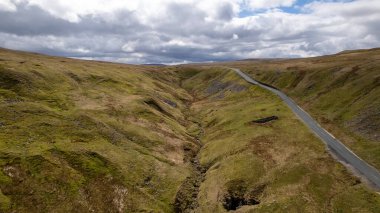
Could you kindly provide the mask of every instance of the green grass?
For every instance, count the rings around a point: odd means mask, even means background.
[[[229,184],[234,183],[239,189],[239,182],[244,189],[245,196],[261,185],[265,185],[264,193],[258,195],[261,204],[243,206],[238,212],[328,212],[339,211],[348,212],[352,211],[375,212],[379,210],[380,198],[377,194],[371,192],[358,179],[351,176],[348,171],[328,154],[323,143],[308,130],[281,101],[278,97],[263,89],[248,84],[231,71],[220,69],[198,68],[203,71],[183,83],[194,92],[198,101],[192,104],[192,108],[200,116],[205,133],[202,139],[203,146],[199,154],[200,162],[205,166],[209,168],[198,196],[200,212],[225,212],[222,204],[224,197],[228,192]],[[254,120],[273,115],[277,115],[280,119],[267,124],[249,124]],[[215,81],[225,83],[226,87],[212,94],[208,93],[210,85],[216,85]],[[354,205],[345,206],[341,205],[342,199],[349,199],[354,197],[361,201]],[[246,86],[244,90],[237,92],[231,90],[237,85]],[[346,189],[350,190],[349,198],[342,198],[347,196]],[[207,82],[200,85],[199,82]]]
[[[256,79],[270,84],[283,90],[299,104],[316,118],[322,125],[353,150],[361,157],[379,169],[380,167],[380,151],[379,140],[380,122],[378,110],[380,107],[380,80],[379,71],[380,67],[378,61],[380,53],[379,49],[367,50],[341,53],[336,55],[302,59],[262,61],[251,61],[227,63],[223,65],[241,68],[242,70],[247,72]]]
[[[223,204],[226,193],[233,193],[260,201],[260,205],[249,205],[239,208],[237,212],[378,212],[380,204],[379,195],[370,191],[327,153],[324,146],[293,114],[276,96],[262,89],[248,84],[231,71],[220,67],[192,66],[154,67],[74,60],[0,49],[0,211],[5,212],[125,212],[173,212],[176,194],[187,177],[193,175],[195,168],[189,160],[189,151],[196,153],[202,167],[207,169],[196,200],[198,204],[197,212],[226,212]],[[277,115],[280,119],[267,124],[252,124],[251,120]],[[199,137],[202,147],[196,143]],[[325,99],[326,104],[333,99]]]
[[[62,212],[78,210],[85,212],[91,209],[98,211],[138,211],[144,209],[148,211],[171,211],[174,198],[181,183],[187,176],[189,166],[183,160],[183,146],[194,143],[185,128],[193,123],[186,121],[183,113],[186,109],[185,101],[191,97],[186,91],[179,87],[179,79],[170,68],[158,71],[158,68],[83,61],[50,57],[26,53],[1,50],[0,79],[0,113],[1,117],[0,148],[3,169],[8,167],[16,173],[21,175],[22,183],[15,182],[14,178],[7,184],[1,184],[1,208],[19,212],[57,211]],[[171,100],[176,103],[176,107],[169,106],[163,100]],[[145,103],[152,99],[159,108]],[[1,181],[9,179],[9,174],[1,177]],[[26,192],[29,196],[20,196]],[[102,197],[109,197],[102,201]]]

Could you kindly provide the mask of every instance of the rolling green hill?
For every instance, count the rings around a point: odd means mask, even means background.
[[[165,70],[149,67],[83,61],[1,50],[0,56],[1,60],[0,71],[1,129],[0,133],[1,197],[2,208],[22,212],[56,211],[61,212],[86,212],[90,210],[108,212],[117,212],[137,209],[149,211],[155,209],[168,212],[172,209],[171,205],[178,187],[188,174],[188,167],[183,159],[184,155],[183,147],[196,148],[194,140],[186,129],[193,123],[181,112],[187,109],[186,103],[191,100],[191,96],[178,86],[178,81],[170,69]]]
[[[245,71],[250,73],[252,77],[265,83],[270,84],[284,91],[305,109],[309,112],[327,129],[335,135],[365,160],[380,169],[380,61],[380,49],[371,49],[369,50],[347,51],[334,55],[311,58],[283,60],[250,60],[228,63],[225,65],[238,67]]]
[[[277,97],[266,91],[245,82],[229,69],[199,65],[195,66],[139,66],[69,59],[0,49],[0,212],[224,212],[237,209],[236,212],[380,212],[380,197],[329,155],[324,146],[292,113]],[[353,105],[344,109],[355,115],[357,109]],[[264,123],[259,119],[276,116],[274,120]],[[270,77],[264,73],[257,73],[265,80]],[[249,68],[253,64],[243,64]]]

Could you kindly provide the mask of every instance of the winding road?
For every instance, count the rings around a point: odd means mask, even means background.
[[[240,70],[235,68],[230,68],[233,70],[239,75],[247,81],[252,84],[257,85],[274,93],[282,99],[293,112],[297,115],[299,119],[303,121],[312,131],[314,133],[326,144],[328,148],[337,158],[350,166],[359,173],[363,176],[375,186],[375,188],[380,189],[380,175],[379,171],[375,168],[371,166],[359,157],[348,148],[344,144],[338,140],[331,134],[323,128],[306,112],[300,107],[290,98],[282,92],[276,89],[269,86],[263,84],[253,79],[246,74]]]

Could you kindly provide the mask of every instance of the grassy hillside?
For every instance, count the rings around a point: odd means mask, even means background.
[[[380,196],[368,189],[325,151],[324,145],[308,131],[277,97],[259,88],[249,85],[228,69],[193,66],[178,66],[168,67],[138,66],[75,60],[0,49],[0,212],[224,212],[235,209],[242,212],[380,212]],[[260,119],[277,115],[275,120],[260,124]]]
[[[236,212],[375,212],[380,210],[380,197],[370,192],[340,164],[331,158],[324,146],[293,114],[279,98],[267,91],[247,83],[231,71],[214,68],[207,68],[184,82],[184,87],[196,95],[196,101],[192,105],[192,109],[200,118],[204,133],[201,141],[203,145],[199,154],[200,164],[207,170],[198,196],[199,204],[196,212],[223,212],[227,209],[235,209],[237,205],[242,205]],[[277,115],[278,119],[265,123],[257,123],[253,121]]]
[[[298,103],[321,122],[324,127],[330,131],[362,157],[380,170],[380,96],[380,49],[371,49],[373,50],[350,51],[346,51],[336,55],[302,59],[257,61],[251,60],[230,63],[225,65],[238,67],[247,72],[254,78],[279,88],[284,91]]]
[[[152,67],[135,66],[74,60],[0,50],[0,142],[0,205],[3,210],[19,212],[88,212],[89,210],[97,212],[120,212],[137,210],[170,212],[177,189],[189,172],[184,156],[183,147],[196,148],[194,139],[186,130],[192,124],[182,112],[187,110],[186,102],[192,98],[183,89],[179,88],[177,78],[170,69],[159,69]]]

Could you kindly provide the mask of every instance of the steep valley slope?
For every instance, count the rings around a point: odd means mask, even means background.
[[[224,212],[236,210],[236,212],[380,212],[380,197],[329,155],[324,146],[292,113],[275,95],[245,82],[229,69],[209,66],[139,66],[69,59],[0,49],[0,212]],[[262,123],[268,116],[277,118]]]
[[[328,130],[336,136],[357,154],[378,169],[380,169],[380,62],[380,48],[367,50],[345,51],[335,55],[301,59],[255,60],[248,60],[222,64],[228,66],[237,67],[250,74],[255,79],[278,88],[285,92],[310,113]]]

